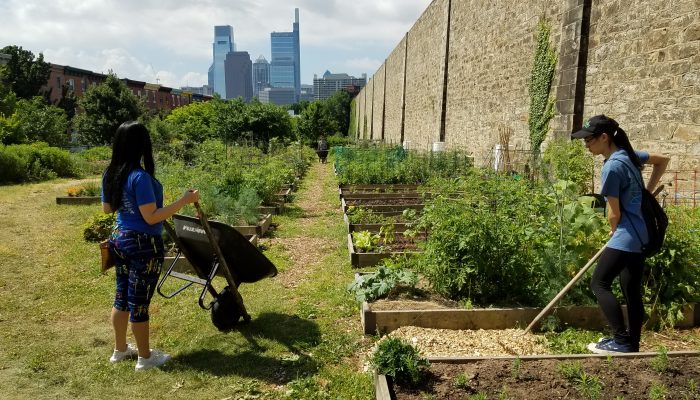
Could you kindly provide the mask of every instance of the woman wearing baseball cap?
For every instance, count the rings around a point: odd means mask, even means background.
[[[641,170],[646,163],[653,166],[652,173],[646,187],[652,193],[669,163],[669,158],[663,155],[634,150],[627,135],[615,120],[604,115],[598,115],[589,119],[582,129],[572,134],[571,137],[583,139],[588,150],[595,155],[602,155],[605,159],[601,174],[601,194],[606,197],[608,204],[607,218],[611,228],[609,241],[599,259],[591,280],[591,287],[603,312],[612,328],[613,336],[588,345],[588,349],[594,353],[607,354],[638,352],[644,315],[644,308],[642,300],[642,280],[644,264],[644,257],[641,253],[641,246],[649,240],[645,223],[641,212],[642,184]],[[612,292],[612,283],[617,276],[627,305],[628,326],[626,326],[620,304]]]

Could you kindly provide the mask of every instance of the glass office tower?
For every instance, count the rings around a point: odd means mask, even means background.
[[[299,34],[299,9],[295,8],[295,19],[292,32],[271,32],[271,52],[270,85],[274,88],[293,88],[295,95],[295,101],[299,100],[301,88],[300,77],[300,57]]]
[[[225,61],[228,53],[235,51],[233,27],[229,25],[223,26],[215,26],[215,36],[213,46],[213,62],[208,71],[208,85],[213,87],[214,92],[219,94],[222,98],[226,98]]]

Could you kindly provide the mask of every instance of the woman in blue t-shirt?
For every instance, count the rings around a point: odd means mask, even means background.
[[[198,201],[198,190],[189,190],[173,204],[163,207],[163,187],[155,177],[151,138],[145,126],[135,121],[122,123],[116,132],[112,148],[112,158],[103,176],[102,204],[104,213],[116,212],[116,226],[110,237],[110,249],[115,260],[116,284],[116,293],[111,315],[115,341],[115,348],[110,362],[114,363],[139,354],[135,370],[143,370],[159,366],[171,359],[168,354],[149,347],[149,319],[148,308],[161,271],[164,252],[162,237],[163,221],[170,217],[187,204]],[[127,322],[130,322],[137,347],[126,343]]]
[[[601,339],[598,343],[590,343],[587,349],[600,354],[638,352],[644,313],[642,298],[642,281],[644,262],[640,247],[648,241],[648,235],[641,211],[642,187],[641,169],[644,163],[653,165],[652,173],[646,188],[652,193],[670,160],[666,156],[639,151],[634,151],[625,132],[621,129],[616,121],[604,115],[598,115],[589,119],[581,130],[572,134],[572,138],[583,138],[586,146],[592,154],[604,156],[605,160],[601,173],[601,194],[607,197],[608,207],[607,217],[611,228],[609,240],[599,259],[591,280],[591,287],[613,331],[613,337]],[[620,285],[627,304],[628,325],[626,327],[620,304],[612,292],[612,283],[619,275]]]

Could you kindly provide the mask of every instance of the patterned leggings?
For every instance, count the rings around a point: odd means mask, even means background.
[[[115,260],[116,280],[116,291],[114,303],[114,308],[121,311],[130,311],[130,322],[144,322],[149,320],[148,308],[156,287],[162,267],[164,250],[162,237],[134,231],[114,229],[110,239],[112,254]]]

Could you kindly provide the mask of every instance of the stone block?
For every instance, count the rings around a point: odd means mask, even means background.
[[[672,138],[674,140],[678,140],[690,143],[700,143],[700,126],[696,125],[688,125],[682,124],[677,127],[673,133]]]
[[[700,24],[696,23],[687,27],[683,32],[682,35],[683,41],[688,42],[699,40],[700,40]]]

